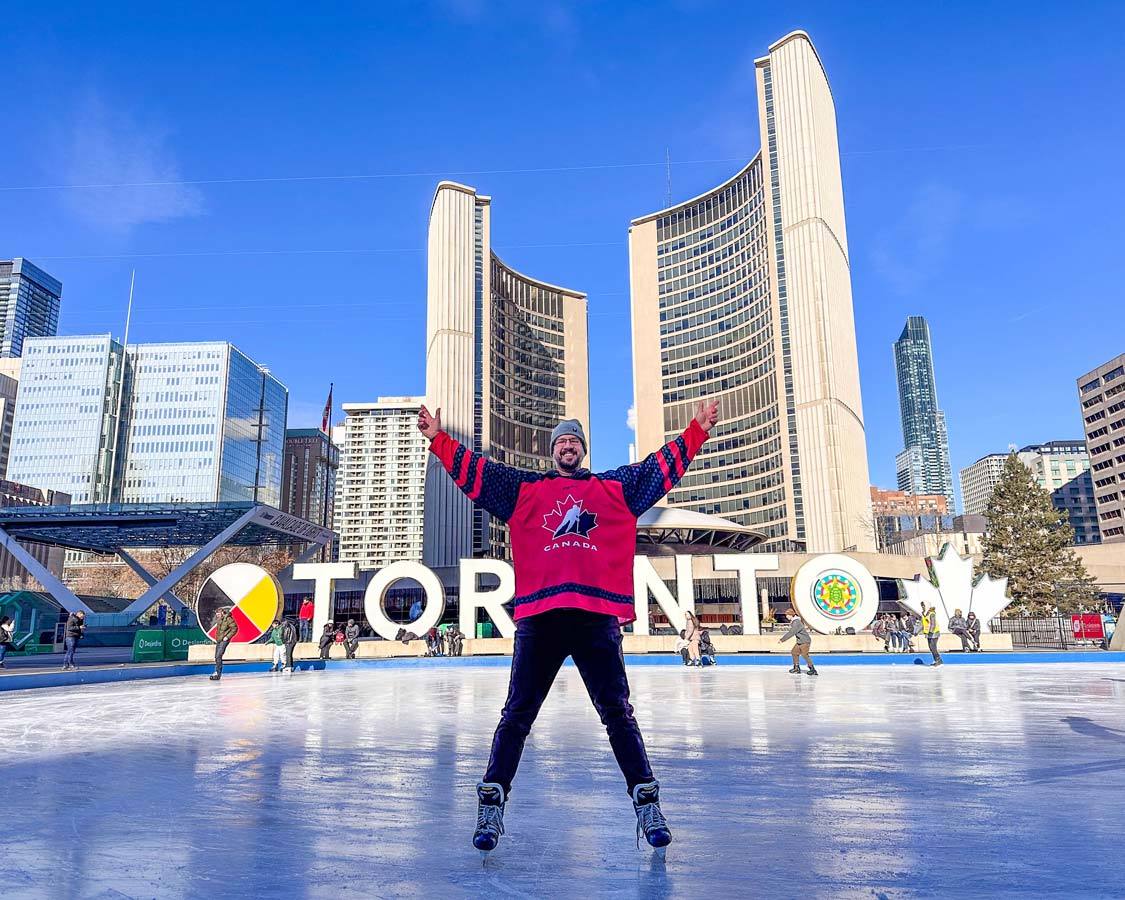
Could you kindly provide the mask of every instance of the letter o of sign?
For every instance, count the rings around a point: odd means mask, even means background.
[[[873,621],[878,611],[879,597],[877,584],[867,567],[858,561],[842,554],[823,554],[810,559],[800,567],[791,584],[791,601],[805,622],[819,633],[829,634],[840,628],[852,627],[857,634]]]
[[[421,636],[440,622],[445,608],[445,598],[443,586],[437,575],[421,563],[413,561],[397,561],[379,570],[368,584],[364,598],[364,607],[366,618],[375,632],[386,640],[394,640],[400,627]],[[407,578],[415,580],[422,586],[425,597],[425,607],[421,616],[414,622],[400,626],[389,619],[384,611],[384,601],[387,592],[395,582]]]

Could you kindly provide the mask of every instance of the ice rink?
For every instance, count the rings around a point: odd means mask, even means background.
[[[605,736],[574,668],[565,668],[532,733],[506,815],[507,834],[485,868],[469,842],[475,819],[475,794],[507,683],[507,669],[448,665],[229,676],[216,686],[203,677],[11,693],[0,698],[4,801],[3,897],[593,897],[979,897],[1011,894],[1121,896],[1125,815],[1125,665],[823,667],[820,678],[790,675],[782,658],[776,667],[732,666],[700,670],[658,666],[632,667],[633,697],[675,836],[664,866],[634,844],[635,819]]]

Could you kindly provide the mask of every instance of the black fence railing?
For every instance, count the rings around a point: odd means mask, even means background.
[[[1035,649],[1063,649],[1086,648],[1100,645],[1101,641],[1075,640],[1070,615],[1059,615],[1039,618],[1025,617],[999,617],[991,620],[990,627],[993,632],[1011,634],[1013,647]]]

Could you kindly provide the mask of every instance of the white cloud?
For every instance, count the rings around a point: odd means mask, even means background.
[[[635,432],[637,423],[635,402],[629,406],[626,416],[626,424],[629,429]]]
[[[162,222],[199,215],[204,211],[202,194],[195,186],[182,184],[182,175],[173,150],[168,145],[168,131],[157,124],[140,122],[117,104],[110,105],[95,95],[89,95],[79,106],[70,129],[59,143],[63,155],[55,161],[55,169],[62,173],[61,182],[76,186],[62,191],[62,202],[73,215],[90,225],[113,231],[125,231],[142,224]]]

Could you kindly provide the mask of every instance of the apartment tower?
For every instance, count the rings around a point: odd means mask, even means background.
[[[761,550],[822,552],[873,549],[868,472],[834,103],[823,67],[807,33],[796,31],[777,41],[755,65],[762,150],[734,177],[698,197],[632,221],[629,234],[637,452],[643,456],[684,430],[702,397],[719,399],[722,419],[685,478],[666,500],[670,505],[718,515],[767,533]]]

